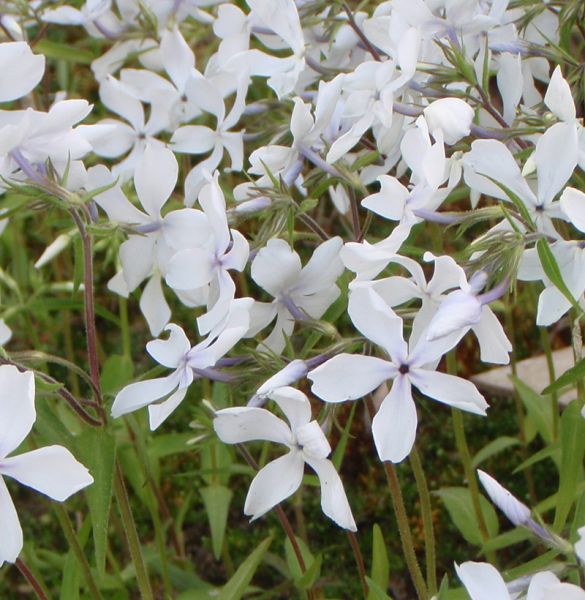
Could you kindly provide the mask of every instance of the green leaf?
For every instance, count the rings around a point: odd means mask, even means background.
[[[585,377],[585,358],[582,359],[569,369],[543,390],[543,394],[549,394],[558,391],[566,386],[574,384]]]
[[[555,464],[559,464],[560,456],[560,445],[557,441],[551,444],[533,454],[514,469],[512,473],[517,473],[548,458],[551,458]]]
[[[42,54],[51,59],[65,60],[71,62],[85,64],[89,65],[95,57],[91,52],[69,44],[63,44],[49,40],[45,38],[38,41],[35,45],[35,51]]]
[[[85,490],[92,524],[96,564],[100,579],[105,575],[105,563],[108,538],[109,517],[111,504],[114,475],[116,450],[114,437],[102,429],[92,429],[84,431],[77,439],[78,459],[90,470],[95,482]]]
[[[357,403],[353,402],[351,407],[350,412],[341,435],[331,459],[337,471],[340,470],[343,459],[349,438],[351,426],[352,425]]]
[[[217,597],[218,600],[240,600],[253,577],[271,543],[272,539],[270,536],[260,544],[240,566],[228,582],[222,589],[220,593]]]
[[[571,508],[575,500],[577,484],[583,477],[583,459],[585,455],[585,420],[580,413],[580,407],[578,402],[572,402],[565,409],[561,417],[560,427],[561,459],[559,478],[559,487],[553,528],[559,533],[565,524]]]
[[[471,496],[469,489],[461,487],[449,487],[433,492],[441,498],[453,522],[467,541],[473,544],[480,546],[484,543],[480,530],[479,524],[474,511]],[[480,504],[488,532],[491,538],[496,536],[499,528],[497,516],[493,507],[484,497],[480,495]]]
[[[488,179],[503,191],[508,197],[515,206],[522,217],[526,223],[526,224],[530,226],[532,230],[536,230],[534,222],[525,204],[520,197],[515,194],[512,190],[503,184],[492,178],[484,174],[479,173]]]
[[[121,355],[112,355],[108,357],[103,366],[100,379],[101,381],[101,387],[104,394],[113,394],[119,391],[121,388],[132,380],[134,371],[134,366],[132,360],[128,357]]]
[[[373,528],[372,545],[372,561],[371,578],[381,590],[387,589],[389,581],[389,575],[390,571],[387,551],[381,528],[378,524],[374,524]],[[370,592],[367,600],[372,600],[377,597]]]
[[[529,416],[533,422],[544,441],[550,444],[553,440],[552,413],[551,404],[550,400],[538,393],[516,377],[512,376],[511,379],[519,396],[523,403]]]
[[[576,310],[580,313],[583,311],[564,282],[559,266],[549,246],[547,241],[543,239],[539,239],[536,244],[536,248],[538,253],[541,264],[546,275],[557,288],[565,297]]]
[[[79,600],[79,590],[81,574],[79,563],[72,551],[67,554],[63,568],[63,573],[60,588],[60,600]]]
[[[489,458],[503,451],[504,450],[513,446],[520,445],[520,441],[518,439],[508,436],[501,436],[489,443],[476,453],[472,461],[473,468],[475,469],[483,462]]]
[[[229,488],[221,485],[212,485],[205,488],[201,489],[201,493],[206,511],[210,527],[212,542],[213,553],[216,560],[220,559],[223,546],[228,515],[229,507],[233,494]]]
[[[288,536],[285,540],[285,556],[288,567],[292,577],[296,581],[300,580],[303,575],[295,552]],[[295,536],[302,557],[308,570],[316,558],[314,556],[306,544],[303,540]]]
[[[375,580],[371,578],[366,576],[366,581],[368,585],[369,591],[368,596],[368,600],[392,600],[390,596],[387,595],[382,587]]]

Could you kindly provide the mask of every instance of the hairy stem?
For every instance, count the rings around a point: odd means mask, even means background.
[[[15,564],[18,569],[28,582],[34,590],[36,595],[39,600],[49,600],[49,598],[46,594],[41,585],[33,574],[21,558],[18,558],[15,563]]]
[[[364,599],[367,599],[369,592],[369,588],[366,579],[366,572],[364,560],[360,549],[356,534],[351,531],[347,531],[348,538],[355,558],[359,573],[360,580],[364,597]]]

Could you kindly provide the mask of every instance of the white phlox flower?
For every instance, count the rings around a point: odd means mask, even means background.
[[[15,507],[3,478],[13,479],[26,486],[36,490],[61,503],[75,493],[93,483],[93,478],[85,467],[74,458],[70,451],[61,446],[55,445],[41,448],[14,456],[8,456],[18,448],[30,432],[36,419],[34,375],[31,371],[19,372],[16,367],[3,364],[0,368],[0,530],[2,534],[2,540],[0,544],[0,568],[5,561],[12,563],[16,561],[23,547],[23,534]]]
[[[355,327],[366,337],[385,351],[390,359],[341,353],[310,372],[307,377],[313,382],[312,392],[325,401],[334,403],[357,399],[371,392],[388,380],[393,380],[392,388],[383,401],[373,420],[372,429],[374,440],[380,459],[399,463],[409,454],[416,436],[417,422],[417,413],[411,390],[412,386],[416,387],[422,394],[440,402],[480,415],[484,415],[488,405],[473,383],[456,376],[434,370],[441,356],[456,345],[466,330],[429,342],[422,334],[418,344],[409,346],[403,339],[403,322],[376,292],[368,286],[360,286],[352,289],[349,300],[348,313]]]
[[[12,337],[12,331],[5,322],[4,319],[0,319],[0,347],[6,344]]]
[[[189,290],[204,287],[209,288],[207,312],[198,318],[197,322],[200,333],[206,334],[219,324],[224,318],[235,295],[235,285],[229,273],[230,270],[242,271],[245,267],[249,253],[249,243],[239,231],[229,228],[227,219],[225,198],[218,182],[219,175],[216,171],[213,177],[208,176],[208,182],[200,191],[198,200],[209,223],[209,236],[207,244],[183,249],[175,253],[169,261],[165,277],[167,284],[176,291]]]
[[[327,457],[331,452],[331,448],[318,422],[312,419],[310,402],[301,391],[285,386],[273,390],[268,395],[280,408],[288,420],[288,424],[266,409],[253,407],[238,407],[222,409],[216,412],[213,425],[218,437],[225,443],[235,444],[258,440],[264,440],[282,444],[290,449],[287,454],[268,463],[255,476],[250,486],[243,512],[254,520],[260,517],[294,493],[301,486],[305,462],[316,472],[321,485],[321,506],[324,513],[341,527],[355,532],[357,528],[341,480],[333,464]]]
[[[285,337],[292,335],[296,320],[306,318],[319,319],[340,294],[340,290],[336,283],[343,270],[343,265],[339,257],[342,244],[341,238],[335,237],[323,243],[315,249],[308,263],[302,268],[299,255],[283,240],[274,238],[268,241],[267,245],[258,252],[252,263],[251,272],[252,279],[275,299],[270,303],[255,302],[252,314],[252,326],[248,335],[253,336],[277,318],[271,334],[260,344],[280,354],[285,346]]]
[[[0,44],[0,71],[2,75],[0,82],[0,102],[7,102],[19,99],[31,92],[42,79],[45,69],[45,57],[41,55],[34,55],[27,42],[8,42]]]
[[[188,388],[194,380],[204,377],[222,379],[221,374],[213,369],[217,363],[245,334],[249,327],[249,313],[252,300],[245,298],[233,301],[226,319],[221,328],[212,331],[206,339],[192,347],[182,328],[174,324],[170,324],[164,329],[170,332],[168,339],[159,339],[149,342],[146,347],[147,351],[159,364],[175,370],[168,376],[129,384],[117,394],[110,413],[116,418],[144,407],[149,406],[149,421],[151,430],[158,428],[174,411],[184,399]]]
[[[88,172],[88,188],[97,189],[110,185],[114,186],[95,196],[96,203],[104,209],[111,221],[124,225],[137,231],[120,246],[121,271],[107,284],[111,290],[126,297],[140,285],[145,279],[149,280],[141,295],[140,306],[153,335],[158,335],[170,318],[170,311],[163,294],[160,275],[165,273],[168,261],[174,253],[192,245],[204,246],[209,240],[210,226],[207,217],[200,211],[192,209],[181,209],[169,212],[163,217],[160,212],[175,188],[178,174],[178,165],[173,153],[162,146],[156,145],[147,147],[134,173],[134,185],[144,213],[128,201],[112,174],[103,166],[92,167]]]

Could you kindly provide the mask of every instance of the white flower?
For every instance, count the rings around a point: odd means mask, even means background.
[[[461,139],[469,134],[474,115],[474,111],[467,103],[460,99],[454,98],[443,98],[433,102],[424,109],[423,113],[429,127],[429,130],[434,137],[437,130],[441,131],[443,136],[444,142],[449,145],[453,145]]]
[[[57,445],[41,448],[15,456],[7,456],[22,443],[31,430],[36,418],[34,377],[32,372],[21,373],[12,365],[2,365],[0,369],[0,530],[2,534],[2,540],[0,544],[0,566],[5,562],[15,562],[22,549],[23,543],[23,535],[16,511],[3,477],[9,477],[48,496],[53,499],[61,502],[78,491],[93,483],[93,479],[86,468],[76,460],[66,448]]]
[[[515,526],[525,525],[531,517],[531,513],[530,509],[516,498],[506,489],[493,478],[482,470],[477,470],[478,476],[481,483],[491,500],[505,515]]]
[[[10,328],[5,323],[4,319],[0,319],[0,347],[6,344],[10,340],[12,336],[12,332]]]
[[[217,411],[214,421],[214,428],[218,436],[223,442],[233,444],[256,440],[265,440],[283,444],[289,448],[289,453],[269,463],[258,472],[252,482],[246,500],[244,510],[245,514],[257,519],[294,493],[302,483],[305,462],[317,473],[321,486],[321,504],[323,512],[340,526],[355,532],[356,527],[341,480],[332,462],[326,458],[331,453],[331,448],[319,424],[311,418],[311,405],[303,393],[291,387],[280,387],[270,393],[268,397],[275,401],[289,421],[289,425],[266,409],[253,407],[235,407]]]
[[[430,341],[421,336],[421,340],[410,348],[403,338],[401,320],[375,291],[365,286],[351,290],[348,312],[356,328],[367,338],[384,349],[390,360],[369,356],[340,354],[310,372],[307,377],[313,381],[312,392],[325,401],[334,403],[357,399],[373,391],[387,380],[393,380],[392,388],[383,401],[372,422],[372,431],[380,459],[399,463],[408,455],[414,443],[417,426],[417,414],[411,388],[416,387],[421,393],[438,401],[477,414],[484,415],[488,404],[472,383],[456,376],[435,371],[434,367],[442,355],[454,346],[464,332]]]
[[[285,348],[285,337],[293,334],[295,319],[303,319],[305,314],[310,318],[319,319],[340,294],[336,281],[344,270],[339,255],[342,245],[342,238],[336,237],[321,244],[314,252],[308,263],[302,269],[299,255],[282,239],[271,239],[258,253],[253,261],[251,271],[252,279],[275,299],[269,304],[257,302],[254,306],[252,317],[253,323],[249,335],[254,335],[269,324],[276,316],[276,324],[271,334],[261,343],[278,354]]]

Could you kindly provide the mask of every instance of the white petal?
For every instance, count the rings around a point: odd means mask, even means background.
[[[460,99],[456,98],[443,98],[434,101],[424,109],[423,113],[431,133],[435,132],[437,129],[442,131],[445,142],[450,145],[454,144],[470,133],[470,128],[474,115],[474,111],[467,103]]]
[[[3,75],[0,79],[0,102],[7,102],[21,98],[33,90],[43,77],[45,66],[45,56],[33,54],[29,45],[25,42],[9,42],[0,44],[0,71]]]
[[[324,401],[336,403],[361,398],[378,387],[383,382],[394,377],[397,371],[392,363],[375,357],[347,354],[343,353],[334,357],[310,372],[307,376],[313,383],[312,392]]]
[[[309,400],[303,392],[289,386],[283,386],[274,389],[268,393],[268,397],[276,402],[285,415],[289,422],[293,431],[300,427],[309,423],[311,419],[311,406]]]
[[[531,513],[530,509],[516,498],[496,480],[486,473],[478,469],[477,471],[479,479],[484,489],[493,503],[498,507],[513,524],[517,526],[523,525],[530,519]]]
[[[294,430],[294,434],[297,443],[302,449],[305,457],[312,457],[318,459],[325,459],[331,452],[331,447],[321,427],[317,421],[313,420],[298,427]]]
[[[495,184],[484,176],[485,175],[507,187],[524,201],[529,201],[535,204],[536,199],[532,191],[522,176],[519,168],[513,156],[503,143],[495,140],[477,140],[472,143],[472,150],[464,156],[464,168],[465,181],[472,189],[499,199],[509,200],[506,194]]]
[[[154,247],[156,240],[154,236],[145,236],[131,235],[121,246],[119,251],[123,274],[127,284],[130,293],[152,272]]]
[[[168,264],[165,280],[170,287],[177,290],[190,290],[198,288],[208,284],[212,279],[214,271],[211,262],[212,258],[208,250],[197,248],[189,248],[178,252],[172,257]]]
[[[585,193],[575,188],[567,187],[563,192],[560,198],[560,204],[563,211],[569,218],[571,222],[576,228],[582,232],[585,232]]]
[[[149,144],[135,170],[134,181],[137,194],[142,205],[151,216],[158,216],[162,207],[173,191],[177,182],[178,166],[176,159],[172,151],[161,145]]]
[[[332,462],[326,459],[318,459],[306,457],[307,464],[316,472],[320,482],[321,488],[321,506],[324,514],[330,518],[341,527],[353,531],[358,531],[346,495],[342,482]]]
[[[170,416],[183,400],[187,392],[187,388],[181,388],[177,390],[168,398],[161,403],[151,404],[148,406],[149,416],[149,424],[151,431],[155,430]]]
[[[35,402],[35,384],[33,372],[27,371],[22,373],[15,367],[11,365],[1,365],[0,370],[0,459],[17,448],[29,433],[36,419]]]
[[[453,375],[429,370],[415,368],[410,370],[409,377],[413,386],[418,388],[421,393],[434,399],[457,408],[481,415],[485,415],[488,404],[472,382]]]
[[[252,263],[251,270],[252,279],[261,287],[276,298],[282,293],[287,291],[297,280],[301,271],[301,262],[299,256],[283,239],[271,239],[257,254]]]
[[[169,247],[175,250],[180,250],[192,247],[204,247],[208,242],[210,235],[210,228],[206,215],[201,211],[189,208],[172,211],[164,216],[162,230],[165,241]]]
[[[501,324],[492,310],[487,306],[483,306],[479,323],[473,326],[472,330],[475,334],[478,340],[480,348],[480,358],[482,362],[486,362],[498,364],[508,364],[510,359],[509,353],[512,351],[512,346],[505,333]]]
[[[553,573],[549,571],[546,571],[537,573],[531,578],[530,583],[526,597],[526,600],[555,600],[562,597],[563,600],[567,600],[566,596],[548,596],[547,593],[550,589],[556,587],[560,582],[557,576]]]
[[[61,446],[50,446],[42,448],[0,461],[0,474],[10,477],[29,487],[33,488],[55,500],[62,502],[78,491],[93,483],[93,478],[85,467],[77,461],[70,451]]]
[[[556,322],[570,309],[571,305],[568,299],[555,287],[551,285],[545,288],[541,293],[539,297],[537,312],[536,324],[540,326],[549,326]]]
[[[334,237],[322,243],[316,248],[307,264],[303,268],[300,274],[298,283],[294,289],[300,291],[305,295],[311,295],[323,290],[331,287],[343,272],[344,268],[340,258],[340,251],[343,245],[343,240],[339,237]]]
[[[179,382],[178,376],[175,372],[166,377],[136,382],[125,387],[117,394],[111,409],[111,414],[115,418],[133,411],[137,410],[170,394],[178,386]]]
[[[366,197],[361,203],[363,207],[387,219],[400,221],[404,214],[406,200],[409,195],[409,191],[394,177],[386,175],[381,175],[378,179],[381,187],[379,192]]]
[[[562,121],[570,123],[574,122],[576,118],[576,112],[571,89],[567,81],[563,78],[560,66],[557,66],[554,71],[549,83],[544,99],[546,106]]]
[[[132,95],[130,89],[109,75],[100,85],[100,97],[103,103],[108,109],[122,117],[130,123],[135,131],[140,132],[144,126],[144,110],[140,101]]]
[[[458,576],[463,583],[472,600],[510,600],[510,596],[503,579],[495,567],[487,563],[480,563],[468,561],[460,565],[455,565]]]
[[[383,461],[387,460],[396,463],[401,462],[410,453],[416,437],[417,421],[417,414],[415,404],[412,397],[411,387],[407,376],[398,376],[393,382],[391,391],[384,399],[372,422],[372,432],[379,457]]]
[[[218,140],[218,136],[216,132],[208,127],[195,125],[193,126],[186,126],[178,128],[174,133],[171,139],[172,148],[174,152],[182,153],[197,154],[207,153],[212,150]]]
[[[456,290],[447,295],[441,302],[430,322],[426,334],[426,339],[430,341],[449,335],[456,331],[479,323],[482,311],[482,307],[481,303],[475,295],[466,292],[462,290]]]
[[[571,176],[578,160],[578,142],[576,129],[573,124],[558,123],[547,130],[543,136],[538,140],[534,154],[534,161],[536,165],[538,184],[538,198],[541,204],[549,204]]]
[[[162,288],[160,275],[156,274],[150,278],[142,293],[139,304],[141,311],[145,318],[149,326],[150,331],[153,336],[158,336],[170,319],[171,313],[170,309],[165,299]]]
[[[164,31],[161,37],[160,50],[160,57],[165,69],[173,82],[179,90],[184,90],[187,81],[194,70],[195,64],[195,58],[193,53],[181,34],[178,28],[176,27],[171,30]]]
[[[227,221],[225,198],[218,181],[219,173],[216,171],[212,180],[208,184],[204,185],[199,194],[198,200],[208,219],[215,238],[215,246],[217,254],[223,254],[227,249],[231,240],[230,233]]]
[[[170,324],[165,327],[165,331],[170,331],[169,339],[159,339],[148,342],[146,348],[149,354],[160,364],[170,368],[177,368],[185,355],[191,349],[191,345],[182,328],[174,324]]]
[[[511,125],[515,117],[516,109],[522,96],[523,86],[523,80],[520,55],[505,52],[500,55],[499,62],[499,69],[497,75],[497,83],[503,102],[503,118],[508,125]]]
[[[355,327],[366,337],[383,348],[396,364],[406,361],[407,347],[403,339],[403,321],[383,300],[371,287],[360,286],[351,288],[348,306],[348,313]]]
[[[257,440],[265,440],[288,445],[292,443],[293,439],[291,431],[284,421],[266,409],[253,407],[233,407],[217,411],[213,422],[214,428],[219,438],[225,443],[234,444]]]
[[[5,483],[0,475],[0,531],[2,531],[2,543],[0,546],[0,568],[4,561],[14,563],[18,557],[23,547],[23,534],[16,510]]]
[[[244,513],[254,520],[263,515],[275,506],[294,493],[299,487],[303,478],[304,464],[302,452],[293,450],[287,454],[269,463],[259,471],[252,482],[247,495],[244,509]]]

